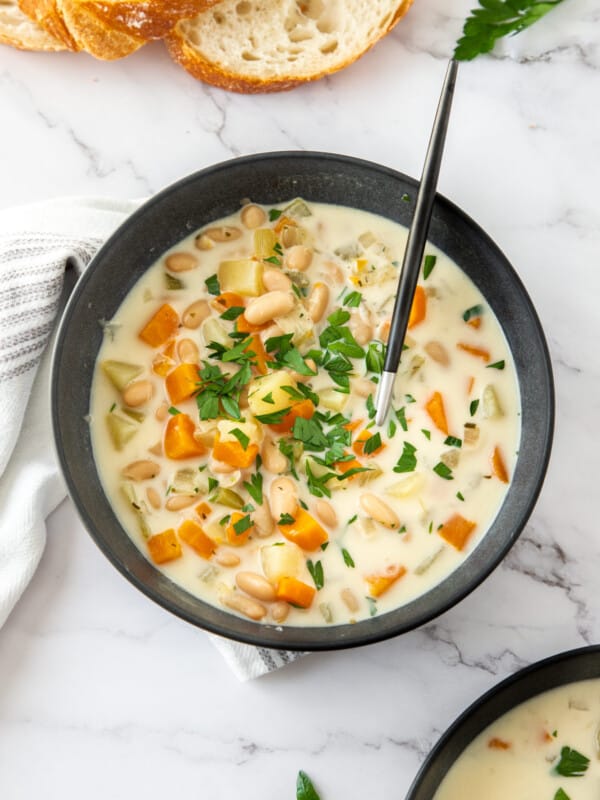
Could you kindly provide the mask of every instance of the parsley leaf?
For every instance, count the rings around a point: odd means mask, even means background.
[[[364,441],[363,450],[363,455],[368,455],[372,453],[382,446],[381,436],[379,431]]]
[[[235,320],[244,313],[244,307],[238,306],[232,306],[224,311],[220,316],[223,320]]]
[[[259,454],[256,459],[256,471],[254,475],[252,475],[249,482],[244,482],[244,486],[247,490],[252,498],[258,505],[262,505],[263,501],[263,477],[260,471],[260,468],[263,462]]]
[[[171,405],[168,409],[168,413],[174,416],[180,414],[181,412],[176,407],[172,406]]]
[[[289,469],[292,476],[297,480],[299,479],[295,466],[295,460],[296,456],[293,445],[285,439],[279,439],[279,449],[282,454],[288,459],[289,463]]]
[[[271,209],[270,209],[268,213],[269,219],[271,222],[276,221],[282,215],[283,211],[278,209],[273,208]]]
[[[451,447],[460,448],[462,447],[462,440],[456,437],[448,435],[444,441],[444,444]]]
[[[487,367],[488,368],[500,370],[504,370],[505,366],[505,362],[504,360],[500,360],[491,364],[488,364]]]
[[[587,770],[590,762],[590,759],[570,747],[566,746],[561,749],[559,762],[555,767],[556,773],[565,777],[582,777]]]
[[[255,415],[257,420],[264,424],[277,424],[281,423],[283,419],[290,411],[292,407],[287,407],[275,412],[259,415]]]
[[[434,467],[433,470],[438,476],[446,480],[453,480],[452,470],[448,466],[442,462],[438,462]]]
[[[292,515],[285,513],[280,515],[280,517],[277,524],[280,525],[289,525],[293,524],[296,520],[295,519]]]
[[[404,432],[408,432],[408,426],[405,411],[405,407],[401,407],[398,411],[395,412],[397,420],[398,420]]]
[[[435,266],[438,258],[434,255],[426,255],[424,259],[423,272],[423,278],[427,279],[433,270]]]
[[[316,476],[313,472],[308,461],[307,460],[305,467],[309,492],[317,497],[322,497],[324,496],[331,497],[331,491],[325,484],[332,478],[337,477],[335,472],[328,472],[320,476]]]
[[[294,422],[292,433],[293,437],[303,443],[306,450],[313,450],[320,451],[329,446],[329,440],[315,419],[305,419],[301,417],[297,417]]]
[[[316,564],[313,564],[312,560],[308,559],[306,563],[309,572],[312,578],[316,588],[318,590],[322,589],[324,585],[324,576],[323,569],[321,561],[317,561]]]
[[[463,320],[467,322],[471,319],[480,317],[484,312],[484,307],[479,304],[466,309],[462,316]]]
[[[351,291],[343,300],[343,305],[349,307],[359,307],[362,297],[361,293],[356,291]]]
[[[371,617],[375,616],[377,613],[377,604],[375,599],[369,596],[365,596],[369,606],[369,613]]]
[[[205,284],[207,288],[208,293],[215,296],[221,294],[220,286],[218,278],[216,273],[205,280]]]
[[[377,374],[382,374],[385,355],[385,345],[379,341],[374,341],[369,344],[365,360],[366,367],[367,371]]]
[[[566,794],[562,788],[559,788],[555,794],[554,799],[552,800],[570,800],[569,796]]]
[[[479,0],[481,7],[472,10],[464,25],[462,37],[458,40],[454,53],[454,58],[459,61],[471,60],[480,54],[490,52],[498,39],[511,34],[516,34],[535,23],[553,8],[563,0],[496,0]]]
[[[239,520],[233,524],[233,528],[236,536],[238,536],[242,534],[253,526],[253,523],[249,514],[247,514]]]
[[[417,462],[416,456],[414,455],[417,449],[415,446],[410,443],[405,441],[403,445],[403,451],[397,463],[393,469],[393,471],[398,473],[411,472],[415,470]]]
[[[469,408],[471,417],[474,416],[478,408],[480,402],[479,399],[474,399],[476,400],[471,401]]]
[[[238,441],[241,445],[244,450],[246,450],[250,441],[250,439],[242,430],[238,428],[233,428],[230,432]]]
[[[349,568],[355,568],[355,563],[353,559],[348,550],[342,547],[341,550],[344,562]]]
[[[296,786],[296,800],[320,800],[320,798],[307,774],[304,771],[300,770],[298,774]]]

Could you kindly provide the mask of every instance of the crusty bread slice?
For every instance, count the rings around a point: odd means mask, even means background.
[[[96,58],[104,60],[111,60],[120,58],[130,54],[139,48],[145,43],[145,39],[141,36],[115,29],[97,15],[94,9],[80,0],[55,0],[57,9],[66,27],[76,44],[76,49],[84,50]]]
[[[75,51],[80,49],[66,26],[62,17],[59,12],[56,4],[56,0],[19,0],[19,6],[24,13],[52,36],[62,42],[66,48]]]
[[[58,51],[66,49],[63,43],[58,39],[50,34],[32,20],[20,9],[16,0],[0,0],[0,43],[7,44],[19,49],[41,51]]]
[[[410,7],[412,0],[223,0],[216,7],[203,12],[192,19],[179,22],[166,39],[171,56],[195,77],[226,89],[245,93],[276,91],[293,88],[297,84],[316,79],[343,68],[357,59],[391,29]]]
[[[219,2],[218,0],[163,0],[78,0],[81,6],[88,9],[109,26],[113,29],[149,40],[162,38],[169,33],[178,21],[192,17]]]

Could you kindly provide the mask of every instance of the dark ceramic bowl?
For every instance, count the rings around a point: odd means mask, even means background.
[[[444,734],[426,759],[408,793],[406,800],[431,800],[446,774],[468,745],[489,725],[513,708],[539,694],[569,683],[600,677],[600,646],[596,645],[565,652],[536,663],[503,681],[472,704],[451,726]],[[467,789],[464,797],[469,797]]]
[[[490,530],[461,566],[432,590],[397,610],[351,625],[279,629],[242,619],[200,601],[169,580],[146,559],[122,529],[103,492],[94,461],[86,416],[90,405],[90,388],[95,361],[103,339],[99,320],[112,318],[126,294],[158,256],[195,230],[238,210],[244,196],[268,206],[300,195],[307,200],[338,204],[366,210],[410,225],[417,185],[413,179],[387,168],[368,162],[330,154],[294,152],[263,154],[226,162],[196,173],[159,193],[129,218],[103,246],[78,283],[65,311],[55,349],[52,383],[53,424],[58,455],[70,494],[84,523],[99,547],[128,580],[165,608],[200,627],[237,640],[268,647],[307,650],[335,649],[371,643],[410,630],[443,612],[467,595],[493,570],[522,531],[540,491],[549,458],[553,428],[554,406],[551,366],[543,333],[533,306],[515,271],[487,235],[457,207],[439,196],[435,202],[429,238],[467,273],[478,287],[501,322],[516,364],[522,404],[522,429],[518,460],[508,494]],[[401,198],[408,193],[410,202]]]

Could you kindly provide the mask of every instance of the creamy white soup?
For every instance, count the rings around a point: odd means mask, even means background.
[[[434,800],[462,800],[466,797],[491,800],[596,800],[600,795],[600,680],[595,679],[570,684],[542,694],[518,706],[484,730],[466,749],[447,774],[434,796]]]
[[[93,448],[103,487],[123,527],[146,556],[177,583],[199,598],[247,617],[272,624],[317,625],[346,623],[389,611],[423,594],[451,573],[477,545],[498,512],[514,470],[520,431],[519,394],[513,362],[499,323],[479,291],[454,262],[429,245],[413,306],[389,418],[380,430],[374,423],[374,403],[407,231],[391,221],[357,210],[296,200],[269,210],[252,204],[190,236],[160,258],[135,285],[108,324],[94,374],[90,412]]]

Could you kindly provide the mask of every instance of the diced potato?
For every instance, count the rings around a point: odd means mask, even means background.
[[[123,391],[128,384],[143,372],[143,367],[139,365],[113,360],[106,360],[101,363],[102,370],[118,391]]]
[[[386,494],[402,499],[411,497],[421,492],[425,485],[425,476],[421,473],[415,472],[409,476],[389,486],[385,490]]]
[[[121,450],[133,437],[139,429],[139,425],[133,421],[119,416],[113,413],[109,413],[106,417],[106,421],[108,429],[114,445],[117,450]]]
[[[122,413],[126,415],[135,421],[135,422],[140,423],[144,420],[146,415],[144,413],[137,411],[133,409],[121,407]]]
[[[465,445],[476,445],[479,440],[480,431],[478,426],[473,423],[465,423],[464,427],[463,436],[463,441]]]
[[[442,453],[440,457],[440,461],[444,464],[451,469],[455,469],[458,466],[460,458],[460,451],[455,448],[449,450]]]
[[[284,577],[292,577],[299,578],[304,575],[305,561],[303,551],[299,546],[291,542],[285,542],[261,547],[260,551],[262,568],[265,575],[269,581],[276,583]]]
[[[255,379],[249,384],[248,397],[248,403],[251,413],[256,416],[273,413],[293,405],[294,401],[290,394],[281,387],[285,386],[297,388],[297,384],[286,371],[275,371],[264,376]]]
[[[358,240],[364,249],[367,249],[377,241],[373,233],[368,231],[359,236]]]
[[[270,258],[276,255],[274,248],[277,243],[277,236],[275,231],[269,228],[259,228],[254,231],[254,255],[259,259],[263,259]]]
[[[217,428],[219,432],[219,437],[221,442],[239,442],[239,439],[230,431],[235,430],[240,431],[247,436],[251,444],[261,444],[261,432],[258,425],[253,422],[246,422],[244,423],[233,420],[222,420],[217,423]]]
[[[331,387],[320,391],[319,395],[320,403],[330,410],[341,412],[345,406],[348,400],[348,395],[337,391]]]
[[[356,480],[359,485],[363,486],[374,480],[382,475],[383,471],[380,467],[375,464],[369,464],[367,471],[360,473],[356,474]],[[346,482],[344,481],[339,482],[343,484]]]
[[[297,217],[306,217],[313,215],[305,201],[300,198],[296,198],[284,209],[283,213],[290,216]]]
[[[264,268],[262,262],[251,259],[242,259],[238,260],[221,261],[218,270],[218,276],[221,292],[233,292],[247,296],[258,296],[265,292],[262,277]]]
[[[503,416],[503,412],[494,386],[490,384],[485,387],[482,394],[482,401],[484,417],[491,419],[498,418]]]

